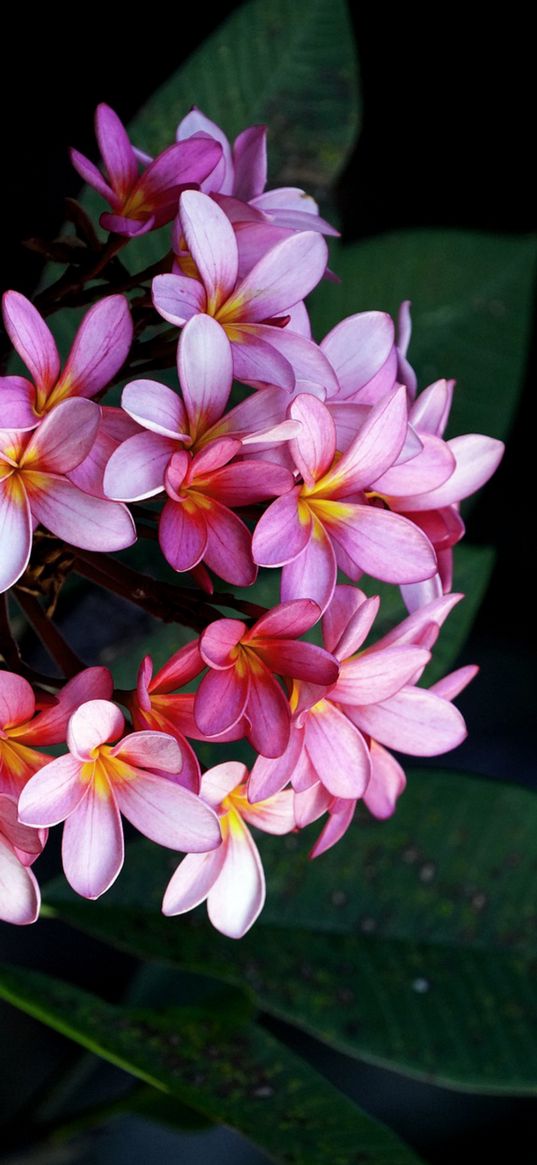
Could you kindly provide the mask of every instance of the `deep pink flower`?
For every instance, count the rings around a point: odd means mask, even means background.
[[[40,908],[40,893],[38,883],[29,867],[42,852],[44,841],[40,831],[21,824],[18,820],[16,799],[0,793],[0,919],[18,925],[27,925],[36,921]]]
[[[10,671],[0,671],[0,792],[18,798],[22,788],[34,773],[50,762],[50,756],[37,750],[41,747],[65,742],[68,720],[82,702],[97,698],[107,699],[112,695],[113,683],[111,673],[104,666],[85,669],[63,686],[56,698],[52,697],[41,707],[30,684],[22,677]]]
[[[220,619],[210,625],[200,638],[200,654],[210,670],[200,684],[194,704],[194,716],[200,732],[207,736],[216,736],[232,728],[244,717],[248,726],[246,734],[256,750],[270,757],[279,756],[287,747],[290,731],[290,712],[288,700],[274,675],[299,678],[328,687],[335,682],[339,668],[334,657],[316,645],[297,642],[299,636],[310,629],[317,621],[320,613],[317,604],[307,599],[281,604],[265,614],[249,629],[242,621],[235,619]]]
[[[106,172],[106,179],[94,164],[76,150],[71,150],[71,160],[79,175],[104,198],[112,208],[112,213],[106,212],[100,215],[100,224],[107,230],[127,237],[143,234],[170,221],[176,213],[179,194],[185,186],[196,185],[210,174],[219,161],[222,152],[219,143],[209,137],[198,137],[172,145],[165,150],[139,174],[139,154],[135,151],[119,118],[109,106],[101,103],[96,109],[95,130]]]
[[[233,761],[216,766],[202,775],[201,796],[218,812],[223,839],[222,845],[211,853],[189,855],[182,861],[166,889],[162,908],[165,915],[182,914],[207,900],[209,919],[218,931],[232,938],[241,938],[252,925],[261,911],[265,900],[265,880],[260,855],[245,822],[265,832],[282,835],[295,828],[292,793],[284,792],[258,804],[251,804],[246,797],[247,768]]]
[[[34,525],[41,523],[53,533],[79,547],[97,551],[118,550],[132,544],[137,539],[134,524],[126,507],[117,503],[89,496],[67,479],[66,474],[82,462],[91,450],[100,422],[100,408],[89,400],[73,399],[64,401],[55,407],[36,430],[30,434],[4,430],[0,431],[0,535],[3,551],[0,567],[0,591],[5,591],[16,582],[27,566],[31,550]]]
[[[182,767],[181,751],[175,738],[160,732],[136,732],[124,737],[115,745],[110,744],[124,733],[125,721],[119,709],[109,701],[93,700],[81,705],[69,722],[67,740],[70,753],[48,763],[27,783],[19,802],[19,818],[26,824],[42,827],[65,821],[62,852],[65,874],[72,887],[84,897],[96,898],[107,890],[119,874],[124,860],[123,836],[120,812],[143,834],[164,847],[191,852],[204,852],[219,846],[221,838],[217,818],[212,810],[175,780]]]
[[[301,394],[289,406],[289,415],[302,423],[301,433],[291,442],[290,449],[304,483],[270,505],[259,521],[254,534],[252,546],[255,562],[266,567],[283,566],[281,594],[283,600],[309,596],[324,610],[333,595],[338,567],[355,580],[364,572],[390,583],[409,583],[432,577],[437,565],[433,548],[423,531],[412,522],[376,504],[376,497],[370,497],[373,483],[395,463],[403,447],[407,431],[407,410],[405,389],[398,388],[375,406],[347,451],[339,459],[336,453],[336,432],[333,420],[326,406],[313,395]]]
[[[159,275],[153,281],[153,302],[160,316],[180,327],[195,315],[203,313],[213,317],[222,329],[232,350],[234,376],[253,387],[275,385],[292,390],[296,379],[304,379],[323,386],[337,382],[329,363],[316,344],[288,327],[290,309],[299,304],[320,280],[326,268],[327,248],[320,235],[310,231],[296,233],[273,246],[242,280],[238,280],[238,246],[233,227],[224,213],[211,198],[201,192],[189,190],[180,197],[179,210],[181,228],[198,277],[174,274]]]
[[[5,328],[16,351],[29,371],[32,381],[20,376],[0,377],[0,400],[2,427],[6,429],[28,430],[36,427],[49,410],[69,397],[93,397],[109,384],[120,370],[128,354],[132,340],[133,327],[127,299],[121,295],[108,296],[89,309],[81,323],[62,372],[58,350],[52,333],[36,308],[21,293],[11,290],[3,295],[3,316]]]

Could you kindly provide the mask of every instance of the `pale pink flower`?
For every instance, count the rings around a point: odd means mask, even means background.
[[[62,851],[65,874],[71,886],[84,897],[97,898],[115,881],[123,865],[124,849],[120,812],[145,836],[165,847],[190,852],[204,852],[219,846],[221,838],[217,819],[213,811],[196,796],[176,781],[182,765],[181,749],[174,737],[158,732],[136,732],[123,737],[125,722],[121,711],[110,701],[93,700],[81,705],[69,722],[67,738],[69,753],[49,763],[28,782],[19,800],[19,817],[25,824],[43,827],[65,821]],[[119,737],[119,744],[111,744]]]
[[[29,867],[42,852],[44,841],[41,831],[21,824],[17,817],[17,803],[15,798],[0,793],[0,919],[18,925],[27,925],[36,921],[40,908],[40,893],[38,883]]]
[[[292,792],[283,792],[258,804],[251,804],[246,797],[247,768],[242,764],[229,762],[216,766],[202,775],[201,796],[218,812],[223,840],[221,846],[212,853],[189,855],[182,861],[167,887],[163,901],[163,914],[170,916],[185,913],[206,900],[210,921],[217,930],[231,938],[241,938],[253,924],[263,908],[265,897],[265,878],[259,853],[245,822],[267,833],[284,835],[295,828]]]

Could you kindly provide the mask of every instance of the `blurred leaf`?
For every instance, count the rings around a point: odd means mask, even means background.
[[[203,919],[204,910],[175,920],[158,917],[162,893],[178,859],[141,842],[130,848],[125,872],[104,900],[94,905],[75,898],[63,882],[48,889],[47,900],[60,917],[113,944],[144,957],[155,958],[250,988],[259,1006],[344,1051],[431,1081],[483,1092],[528,1094],[537,1090],[537,1051],[534,984],[537,947],[535,896],[537,797],[526,790],[459,774],[418,771],[410,775],[408,788],[390,822],[376,822],[362,811],[341,845],[311,864],[307,859],[308,841],[318,828],[282,839],[263,836],[261,846],[268,877],[268,903],[256,929],[236,944],[214,932]]]
[[[22,968],[0,967],[0,997],[145,1082],[201,1112],[242,1132],[276,1161],[293,1165],[352,1165],[418,1165],[418,1157],[386,1129],[376,1123],[295,1055],[257,1026],[215,1020],[212,1014],[185,1007],[166,1011],[140,1011],[112,1005],[67,983]]]
[[[480,432],[496,437],[505,438],[513,418],[524,375],[531,324],[532,299],[537,243],[534,237],[508,237],[450,230],[415,230],[384,235],[347,246],[332,244],[331,266],[343,280],[340,285],[323,281],[309,300],[315,337],[319,339],[342,318],[356,312],[374,309],[386,310],[396,317],[401,300],[412,300],[413,334],[409,355],[422,387],[441,377],[458,378],[450,428],[451,433]]]

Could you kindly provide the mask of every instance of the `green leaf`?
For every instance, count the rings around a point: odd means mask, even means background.
[[[174,1096],[194,1109],[243,1133],[276,1161],[292,1165],[387,1165],[418,1165],[419,1159],[388,1130],[374,1122],[312,1069],[259,1027],[216,1020],[210,1013],[183,1008],[164,1011],[136,1010],[112,1005],[64,982],[21,968],[0,967],[0,996],[64,1035],[168,1095]]]
[[[451,433],[480,432],[496,437],[505,438],[513,418],[524,375],[531,322],[532,296],[537,243],[535,237],[508,237],[450,230],[421,230],[389,234],[347,246],[331,247],[331,267],[342,279],[341,285],[323,282],[309,300],[314,331],[318,340],[344,316],[375,308],[396,315],[401,301],[412,300],[413,334],[409,355],[422,387],[441,377],[458,379],[450,429]]]
[[[537,951],[535,896],[537,797],[527,790],[454,773],[411,772],[408,787],[392,820],[378,823],[362,812],[341,845],[311,864],[307,857],[309,837],[262,838],[260,845],[268,875],[268,903],[256,929],[236,944],[212,931],[200,914],[165,920],[158,913],[164,888],[177,858],[152,849],[147,843],[136,843],[129,851],[124,876],[96,906],[75,899],[64,885],[51,888],[46,900],[62,918],[121,948],[248,987],[259,1006],[318,1037],[337,1049],[430,1081],[482,1092],[526,1094],[537,1090],[536,998],[532,979]]]

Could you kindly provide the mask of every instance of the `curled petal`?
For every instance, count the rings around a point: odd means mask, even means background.
[[[367,598],[363,592],[357,588],[346,585],[339,585],[335,589],[333,598],[323,617],[323,640],[325,647],[343,661],[360,649],[372,626],[380,605],[378,596]]]
[[[195,315],[206,310],[206,295],[203,285],[197,280],[189,277],[172,274],[165,274],[154,277],[152,284],[152,298],[156,311],[167,321],[180,327]]]
[[[234,666],[236,655],[234,650],[246,633],[247,629],[246,625],[240,620],[228,618],[230,619],[219,619],[210,624],[202,636],[200,642],[200,650],[202,658],[208,666],[218,669],[225,669]]]
[[[268,758],[262,755],[258,755],[251,772],[248,784],[248,798],[251,804],[264,801],[280,792],[289,781],[297,765],[304,743],[304,732],[292,725],[289,743],[284,752],[277,758]]]
[[[121,398],[122,408],[139,424],[153,432],[175,440],[188,439],[187,419],[184,407],[178,395],[168,387],[152,380],[140,379],[125,385]]]
[[[374,401],[391,390],[396,378],[397,362],[394,344],[395,338],[393,321],[387,313],[372,311],[355,314],[341,321],[322,341],[321,348],[336,371],[339,383],[338,397],[347,399],[356,398],[362,389],[368,388],[368,400]],[[363,393],[359,399],[365,399]]]
[[[161,770],[173,774],[180,772],[182,765],[182,759],[181,750],[175,738],[163,732],[141,731],[127,735],[113,750],[113,755],[118,759],[136,767],[141,767],[150,770]]]
[[[46,745],[64,742],[69,719],[82,703],[96,699],[110,700],[113,692],[113,680],[110,671],[104,667],[94,667],[85,669],[67,682],[59,692],[57,699],[51,706],[44,709],[18,736],[26,744]]]
[[[371,770],[371,778],[363,797],[365,803],[370,812],[379,819],[385,819],[391,816],[395,810],[397,800],[406,787],[406,777],[402,768],[392,755],[373,739],[370,744]]]
[[[398,497],[397,507],[406,511],[430,510],[448,506],[469,496],[486,483],[495,471],[501,460],[504,452],[503,442],[489,437],[476,434],[466,434],[455,438],[447,443],[456,463],[455,470],[444,484],[426,493],[411,497]]]
[[[247,128],[238,135],[233,147],[233,159],[235,172],[234,187],[234,196],[246,202],[260,194],[264,189],[267,178],[267,156],[266,141],[267,131],[265,125],[256,125]]]
[[[284,639],[298,637],[311,628],[318,621],[320,614],[318,606],[314,601],[307,598],[299,600],[291,600],[280,604],[262,616],[251,629],[246,638],[252,640],[261,639],[265,640],[273,638]]]
[[[94,759],[92,755],[92,750],[103,744],[113,741],[123,734],[125,723],[122,713],[115,704],[107,700],[90,700],[81,705],[72,716],[69,722],[67,736],[67,743],[70,751],[81,763],[86,763]]]

